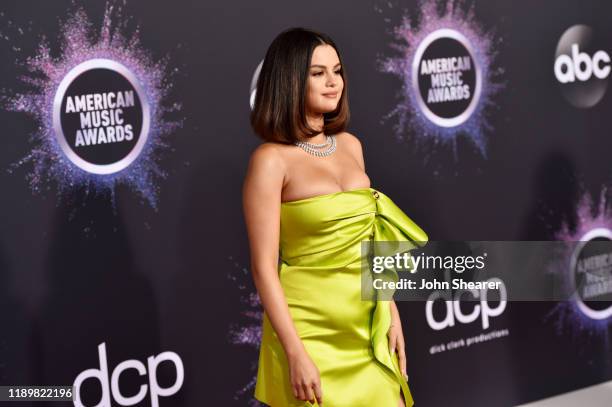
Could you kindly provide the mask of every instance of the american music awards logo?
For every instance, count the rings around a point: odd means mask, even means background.
[[[177,102],[168,107],[167,95],[172,85],[166,59],[154,60],[140,43],[138,28],[128,33],[126,20],[122,15],[122,8],[111,1],[107,3],[101,26],[96,30],[82,8],[76,7],[62,24],[58,48],[60,56],[54,56],[55,50],[48,41],[42,40],[38,46],[35,55],[24,55],[23,46],[15,46],[17,42],[26,40],[21,29],[16,30],[20,34],[5,38],[16,52],[16,65],[25,67],[26,73],[20,77],[25,90],[15,91],[3,98],[3,107],[9,111],[27,113],[38,125],[30,136],[32,151],[13,165],[12,172],[18,167],[28,164],[32,167],[27,177],[33,192],[39,192],[53,184],[57,185],[60,198],[71,193],[75,188],[84,187],[89,194],[110,191],[113,202],[116,185],[124,184],[140,194],[152,207],[156,209],[158,193],[158,179],[168,176],[158,163],[161,152],[170,148],[165,137],[182,125],[182,119],[168,119],[170,114],[181,110]]]
[[[456,151],[456,140],[461,135],[466,136],[485,158],[487,151],[487,134],[492,127],[487,118],[487,111],[494,103],[494,96],[504,87],[500,80],[503,70],[494,66],[498,39],[490,32],[485,32],[476,21],[473,7],[465,11],[463,4],[447,1],[443,13],[438,12],[436,0],[425,0],[420,6],[420,18],[411,18],[405,14],[400,24],[392,29],[393,37],[391,48],[395,51],[393,56],[379,60],[381,71],[395,75],[401,80],[402,85],[397,95],[397,105],[384,119],[397,117],[394,129],[397,139],[404,139],[409,132],[417,142],[432,141],[431,145],[451,145]]]
[[[602,338],[609,347],[608,335],[612,325],[612,243],[612,211],[606,199],[607,189],[603,188],[599,200],[594,202],[587,193],[582,197],[577,208],[577,224],[572,231],[565,223],[555,237],[558,240],[567,242],[567,248],[550,267],[549,271],[559,279],[561,292],[568,300],[559,302],[545,319],[553,319],[560,335],[567,329],[575,336],[585,333],[591,336]]]

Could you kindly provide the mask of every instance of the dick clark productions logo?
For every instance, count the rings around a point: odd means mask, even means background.
[[[123,170],[138,157],[146,142],[150,124],[149,106],[143,90],[135,75],[121,63],[108,59],[99,58],[85,61],[71,69],[60,83],[54,98],[53,113],[53,127],[59,145],[70,161],[83,170],[96,174],[110,174]]]
[[[74,390],[74,407],[88,407],[82,401],[81,388],[86,381],[97,381],[101,390],[101,395],[98,403],[93,407],[109,407],[113,405],[112,400],[122,406],[132,406],[141,403],[146,397],[148,392],[150,398],[148,406],[155,407],[160,407],[160,397],[169,397],[175,395],[182,387],[185,375],[183,361],[177,353],[170,351],[166,351],[156,355],[152,355],[147,358],[146,364],[136,359],[129,359],[120,363],[110,370],[106,350],[106,342],[98,344],[99,368],[92,368],[82,371],[76,378],[73,384]],[[120,384],[122,376],[127,370],[136,370],[126,375],[148,376],[148,380],[144,379],[147,383],[140,384],[137,394],[128,391],[129,396],[124,394],[125,390]],[[164,362],[174,367],[175,381],[171,386],[163,387],[158,381],[157,369]]]

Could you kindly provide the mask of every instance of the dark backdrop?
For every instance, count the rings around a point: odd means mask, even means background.
[[[309,26],[332,35],[342,52],[349,80],[352,117],[349,130],[361,139],[371,185],[385,192],[435,240],[552,240],[564,221],[575,225],[579,195],[597,196],[610,181],[612,94],[590,109],[576,109],[563,98],[553,74],[554,51],[561,34],[573,24],[589,24],[612,50],[611,5],[604,1],[475,1],[475,17],[481,27],[501,38],[494,66],[503,69],[504,87],[486,113],[492,126],[484,132],[488,142],[486,159],[463,137],[459,137],[456,155],[450,147],[416,146],[414,130],[407,129],[401,141],[392,132],[393,121],[380,120],[397,105],[398,78],[378,70],[377,58],[392,54],[390,30],[405,12],[417,13],[418,2],[320,1],[161,1],[129,0],[123,13],[141,26],[141,42],[156,60],[168,54],[170,67],[179,69],[169,99],[182,103],[183,126],[166,138],[171,146],[160,162],[169,177],[159,180],[159,205],[156,211],[128,187],[117,185],[115,209],[107,192],[93,197],[77,186],[57,197],[55,183],[34,194],[27,182],[28,165],[7,172],[9,166],[30,152],[33,145],[27,136],[39,125],[28,115],[1,110],[0,184],[3,192],[0,201],[0,384],[71,384],[82,370],[98,367],[97,345],[105,341],[110,371],[122,360],[145,358],[166,351],[176,352],[184,361],[185,381],[177,395],[161,399],[161,406],[235,406],[249,405],[257,357],[256,343],[233,343],[231,331],[257,327],[257,319],[244,311],[258,308],[243,301],[254,291],[248,274],[249,256],[241,205],[241,185],[250,153],[260,143],[249,127],[249,87],[254,71],[274,36],[289,26]],[[509,329],[509,336],[468,348],[432,356],[430,346],[486,331],[477,323],[433,332],[426,323],[423,303],[400,303],[406,337],[410,385],[418,406],[510,406],[612,379],[610,337],[569,334],[545,318],[555,303],[511,303],[488,330]],[[11,35],[0,43],[0,87],[7,93],[21,89],[21,57],[34,54],[43,33],[56,54],[61,52],[57,39],[62,20],[74,9],[70,1],[20,1],[2,3],[4,33],[11,33],[15,26],[26,27],[24,35]],[[105,4],[98,1],[81,1],[95,28],[101,24]],[[131,371],[121,381],[125,393],[133,394],[143,380]],[[170,365],[158,370],[160,383],[172,384],[175,375]],[[86,386],[92,406],[100,390],[94,383]]]

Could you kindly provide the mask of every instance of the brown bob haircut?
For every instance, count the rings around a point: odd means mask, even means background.
[[[308,126],[306,115],[306,92],[312,54],[315,48],[320,45],[330,45],[335,49],[340,61],[344,87],[336,109],[324,115],[323,134],[330,135],[344,131],[349,119],[349,110],[347,96],[347,81],[343,61],[336,45],[329,36],[312,30],[297,27],[285,30],[274,39],[267,50],[257,82],[255,101],[250,117],[251,124],[255,132],[265,141],[291,144],[299,139],[298,134],[309,138],[315,136],[320,132]]]

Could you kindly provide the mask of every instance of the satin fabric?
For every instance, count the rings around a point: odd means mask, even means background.
[[[397,354],[390,352],[387,334],[391,319],[390,301],[361,299],[361,262],[363,257],[361,244],[362,240],[389,241],[408,241],[423,245],[429,237],[385,194],[372,188],[361,188],[281,203],[279,277],[295,327],[309,355],[319,370],[323,395],[323,407],[397,407],[401,391],[408,407],[414,403],[408,384],[400,372]],[[256,399],[273,407],[299,407],[318,405],[296,399],[293,394],[287,360],[282,346],[264,311],[255,395]],[[410,327],[404,326],[405,337],[410,338]]]

